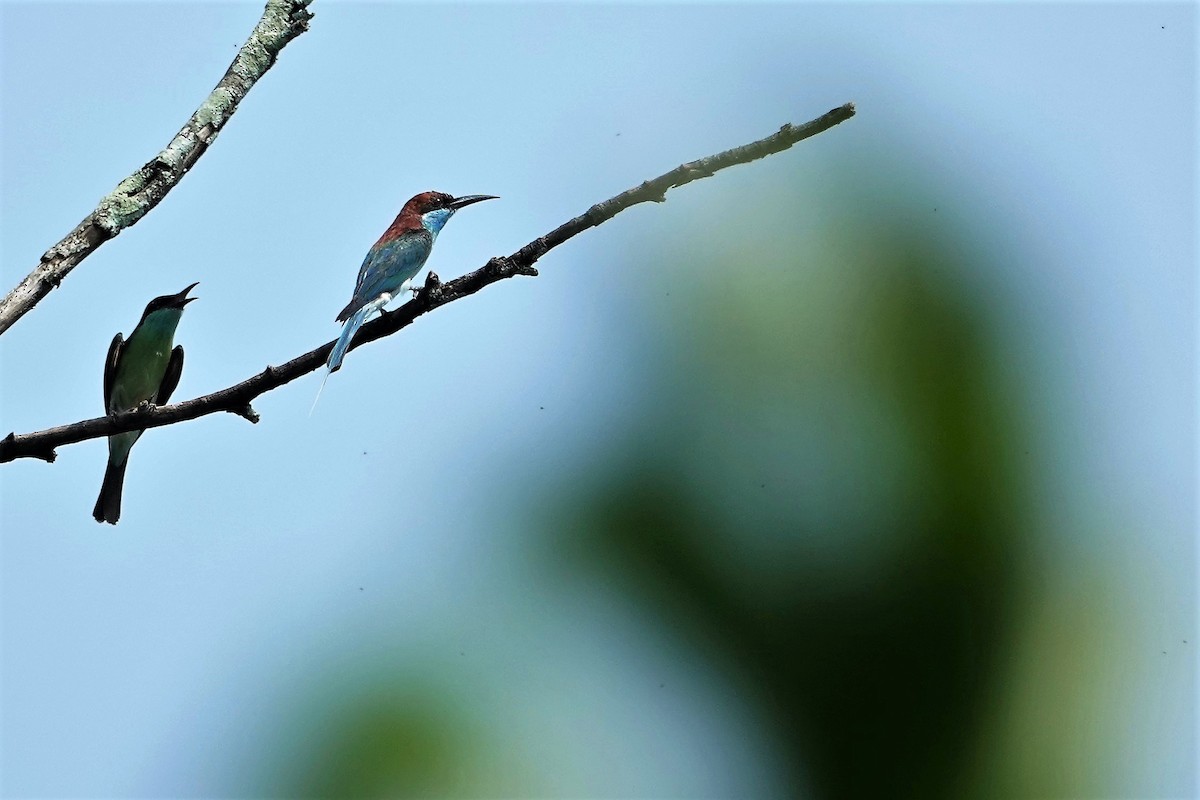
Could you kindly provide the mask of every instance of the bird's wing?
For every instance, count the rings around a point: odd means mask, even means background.
[[[104,408],[107,413],[109,409],[109,402],[112,392],[118,362],[124,341],[122,333],[117,333],[112,340],[106,356],[103,385],[104,393]]]
[[[405,281],[409,280],[417,274],[427,259],[432,248],[433,236],[423,229],[390,241],[378,243],[369,251],[360,269],[353,298],[336,319],[340,322],[345,321],[354,311],[385,293],[395,293]]]
[[[155,405],[165,405],[176,388],[180,379],[184,358],[184,351],[182,346],[175,346],[172,351],[168,363],[158,390],[154,398]]]

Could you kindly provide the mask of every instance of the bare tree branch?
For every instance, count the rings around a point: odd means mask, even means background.
[[[163,199],[206,151],[254,84],[273,66],[281,49],[306,30],[312,14],[306,10],[311,0],[268,0],[261,18],[220,81],[167,147],[137,171],[119,183],[75,229],[41,256],[40,263],[0,303],[0,335],[8,329],[53,289],[58,287],[65,276],[104,242],[134,224]]]
[[[587,229],[607,221],[626,208],[645,202],[664,202],[667,190],[709,176],[726,167],[752,161],[783,150],[852,117],[855,112],[853,104],[846,104],[800,126],[785,124],[777,133],[755,142],[685,164],[596,205],[546,235],[535,240],[509,256],[491,258],[483,267],[444,284],[431,272],[415,299],[363,326],[352,341],[350,349],[395,333],[410,324],[418,317],[444,305],[477,292],[489,285],[517,275],[537,276],[533,264],[548,251]],[[234,386],[188,401],[159,408],[147,406],[117,415],[95,418],[34,433],[17,435],[13,432],[0,441],[0,463],[28,457],[54,461],[57,446],[128,431],[163,426],[218,412],[230,412],[256,423],[259,417],[250,404],[256,397],[322,367],[335,343],[330,341],[280,366],[271,366]]]

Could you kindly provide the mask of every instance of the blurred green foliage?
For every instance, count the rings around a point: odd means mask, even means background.
[[[788,796],[823,798],[946,798],[1076,794],[1087,785],[1091,767],[1077,765],[1110,744],[1102,734],[1081,745],[1069,731],[1095,699],[1095,679],[1078,681],[1075,674],[1092,659],[1097,621],[1069,653],[1031,612],[1040,597],[1027,400],[1001,352],[1015,340],[997,326],[1005,299],[987,295],[970,273],[991,268],[984,255],[943,227],[919,225],[901,204],[893,217],[863,208],[828,215],[801,232],[786,223],[799,217],[800,197],[762,205],[733,220],[722,205],[722,225],[748,234],[724,237],[724,250],[705,246],[662,266],[653,341],[642,353],[651,375],[624,430],[614,430],[605,455],[579,453],[569,495],[540,510],[547,582],[600,581],[643,608],[648,624],[683,636],[695,657],[712,666],[777,745],[768,755]],[[285,793],[300,796],[509,796],[529,783],[512,777],[553,773],[565,767],[532,760],[491,781],[485,762],[499,763],[495,741],[462,733],[480,724],[446,692],[428,692],[416,705],[375,702],[392,690],[387,679],[362,688],[323,725],[308,769],[293,774]],[[1031,626],[1044,654],[1021,649]],[[1048,675],[1038,674],[1043,656],[1060,662]],[[1037,732],[1034,753],[1020,739]]]
[[[297,789],[307,797],[358,797],[427,796],[439,794],[456,785],[460,756],[468,749],[464,734],[467,721],[457,717],[440,701],[441,693],[410,693],[400,698],[375,696],[358,698],[329,721],[330,728],[324,730],[323,744],[319,757],[295,772]]]
[[[690,326],[672,328],[692,346],[676,379],[650,395],[636,437],[587,498],[578,564],[607,563],[610,574],[656,610],[665,625],[690,631],[698,649],[718,664],[774,729],[791,761],[793,793],[823,798],[962,797],[980,741],[981,723],[1011,631],[1013,603],[1027,546],[1020,510],[1026,503],[1013,465],[1023,437],[1007,408],[1018,401],[1018,388],[998,383],[989,367],[995,345],[966,296],[940,277],[959,269],[933,238],[901,230],[865,237],[839,259],[814,264],[766,245],[699,271],[731,276],[732,294],[707,294]]]

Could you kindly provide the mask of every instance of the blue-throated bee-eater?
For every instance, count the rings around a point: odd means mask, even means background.
[[[178,384],[184,360],[183,347],[173,345],[174,335],[185,305],[196,298],[186,296],[197,284],[193,283],[177,294],[160,296],[151,301],[127,340],[118,332],[110,344],[104,370],[104,399],[106,413],[114,414],[135,409],[144,402],[164,406]],[[112,435],[108,439],[109,457],[102,487],[93,512],[96,522],[117,523],[120,513],[124,477],[130,450],[143,432],[139,430]]]

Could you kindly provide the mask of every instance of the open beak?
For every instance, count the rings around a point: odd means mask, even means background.
[[[482,201],[499,198],[495,196],[483,195],[468,195],[451,200],[447,205],[451,209],[457,210],[469,205]]]
[[[199,298],[193,297],[187,297],[187,295],[194,287],[198,285],[198,282],[194,282],[183,290],[174,296],[174,304],[181,308],[185,306],[188,303]]]

